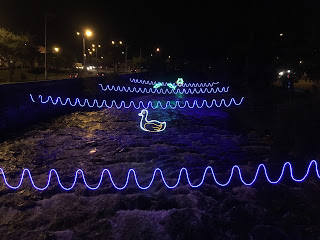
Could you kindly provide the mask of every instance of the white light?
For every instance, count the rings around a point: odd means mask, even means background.
[[[288,70],[287,69],[287,73],[290,73],[292,71]]]
[[[96,67],[93,66],[89,66],[88,65],[87,70],[91,70]]]
[[[152,132],[161,132],[165,130],[166,126],[166,122],[162,122],[155,120],[150,120],[150,122],[147,118],[148,114],[148,110],[144,109],[137,115],[141,116],[140,127],[143,131]]]
[[[279,76],[282,76],[283,75],[283,71],[281,71],[280,73],[279,71]]]

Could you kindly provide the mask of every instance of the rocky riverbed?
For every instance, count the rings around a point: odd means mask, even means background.
[[[223,187],[217,186],[209,173],[203,184],[200,188],[190,188],[183,173],[179,187],[169,190],[163,183],[158,173],[152,186],[146,190],[140,190],[136,185],[132,176],[126,189],[121,191],[114,188],[106,175],[100,188],[94,191],[86,189],[81,178],[71,191],[61,190],[54,176],[49,189],[42,191],[33,189],[27,177],[19,189],[13,191],[5,186],[1,175],[0,180],[0,239],[250,239],[254,240],[267,239],[319,239],[320,233],[319,180],[314,173],[304,182],[295,184],[287,173],[281,183],[274,185],[267,183],[262,173],[254,185],[249,187],[242,185],[236,173],[230,185]],[[116,184],[121,187],[125,182],[128,170],[132,167],[136,170],[139,182],[143,187],[149,184],[154,168],[161,168],[168,184],[172,185],[176,183],[181,167],[188,168],[191,181],[195,184],[201,181],[205,167],[212,166],[219,181],[226,182],[229,178],[231,167],[237,163],[243,171],[243,177],[251,182],[258,164],[263,163],[267,165],[271,178],[276,179],[280,175],[283,162],[274,162],[270,157],[274,140],[267,132],[237,131],[234,127],[229,112],[222,109],[149,110],[149,118],[167,122],[167,129],[163,132],[157,133],[143,132],[139,126],[139,110],[125,109],[120,110],[108,109],[93,111],[74,112],[31,127],[18,136],[8,139],[0,144],[0,166],[4,171],[10,184],[17,185],[23,168],[28,168],[32,173],[36,185],[45,186],[49,170],[53,168],[57,170],[63,184],[68,187],[72,184],[75,171],[79,168],[83,169],[88,183],[94,186],[98,183],[101,171],[105,168],[109,169]],[[296,163],[296,177],[302,177],[309,162]]]

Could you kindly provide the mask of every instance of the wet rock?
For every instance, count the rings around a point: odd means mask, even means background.
[[[170,237],[166,231],[163,223],[166,222],[165,218],[169,215],[167,211],[148,211],[135,210],[131,211],[118,211],[113,220],[115,226],[112,231],[112,238],[116,240],[129,239],[153,239],[157,240],[164,239],[170,239]]]
[[[214,236],[213,226],[210,226],[209,222],[204,221],[203,213],[195,209],[182,209],[180,210],[174,210],[170,211],[165,226],[166,232],[170,235],[171,239],[209,239]]]

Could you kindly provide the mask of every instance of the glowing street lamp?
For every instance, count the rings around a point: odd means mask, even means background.
[[[115,43],[115,41],[114,41],[111,42],[113,46]]]
[[[156,51],[159,52],[160,52],[160,48],[156,48]]]
[[[96,66],[98,70],[98,48],[102,47],[101,46],[100,44],[92,44],[92,51],[96,53]],[[112,42],[114,42],[113,40]]]
[[[87,37],[91,37],[93,34],[91,30],[87,29],[85,32],[85,33]]]
[[[60,50],[60,48],[59,47],[55,47],[53,48],[54,52],[58,53]]]
[[[83,43],[83,63],[84,69],[86,69],[85,67],[86,63],[86,59],[85,44],[85,35],[86,37],[90,37],[94,34],[93,33],[90,29],[86,29],[82,35]],[[80,32],[76,32],[76,33],[79,37],[81,34]],[[90,51],[89,48],[88,51]]]

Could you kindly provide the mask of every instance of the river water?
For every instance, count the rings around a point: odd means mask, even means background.
[[[70,191],[61,190],[54,175],[49,188],[41,192],[34,189],[26,176],[19,190],[10,190],[0,177],[0,239],[249,239],[261,239],[269,234],[271,239],[310,239],[320,233],[317,201],[319,200],[319,181],[313,175],[304,183],[294,183],[287,174],[281,183],[274,185],[268,183],[263,174],[253,186],[243,186],[236,172],[229,186],[219,187],[213,180],[212,175],[208,174],[200,188],[191,188],[186,180],[186,175],[182,173],[180,185],[173,189],[168,189],[157,174],[150,188],[146,190],[139,189],[131,175],[128,185],[124,190],[118,190],[113,187],[107,174],[98,190],[88,190],[79,175],[76,186]],[[177,182],[180,169],[184,167],[188,169],[191,182],[197,184],[201,182],[204,170],[208,165],[213,168],[218,181],[224,182],[228,180],[232,166],[236,164],[241,168],[245,181],[250,182],[253,178],[258,164],[263,163],[267,165],[271,178],[276,179],[281,174],[282,163],[270,162],[270,154],[273,141],[268,133],[245,132],[236,130],[230,113],[236,109],[217,108],[211,109],[149,110],[149,119],[166,121],[167,125],[165,131],[157,133],[141,131],[140,124],[139,110],[131,109],[106,109],[74,112],[32,126],[19,135],[8,139],[0,143],[0,165],[11,185],[18,185],[22,169],[28,168],[31,172],[36,185],[42,187],[46,185],[49,169],[56,169],[64,186],[71,186],[77,169],[83,169],[88,184],[94,186],[98,183],[102,169],[109,169],[117,186],[124,186],[129,168],[135,169],[140,186],[147,186],[151,179],[154,169],[161,168],[167,183],[172,186]],[[308,163],[303,163],[300,172],[305,172]]]

